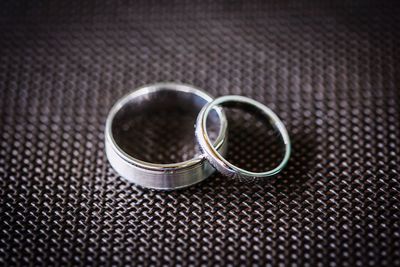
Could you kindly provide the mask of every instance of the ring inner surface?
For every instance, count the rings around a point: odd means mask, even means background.
[[[225,158],[229,163],[247,171],[260,173],[277,167],[281,162],[285,152],[285,148],[281,134],[271,123],[268,117],[259,109],[249,104],[240,102],[226,102],[219,106],[222,106],[228,121],[228,126],[229,146]]]
[[[124,105],[115,115],[111,128],[114,140],[119,148],[132,157],[145,162],[163,164],[183,162],[194,158],[201,154],[194,136],[194,125],[198,113],[207,102],[205,99],[193,93],[170,90],[161,90],[136,97]],[[220,130],[220,120],[216,111],[212,111],[207,120],[208,127],[207,127],[210,138],[213,143],[216,139]]]

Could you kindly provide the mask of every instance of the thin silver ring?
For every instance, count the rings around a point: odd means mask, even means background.
[[[141,186],[154,189],[167,190],[177,189],[189,186],[199,182],[211,175],[215,170],[204,157],[204,155],[200,155],[187,161],[169,164],[161,164],[146,162],[133,157],[117,144],[114,138],[112,125],[116,115],[121,109],[138,101],[142,101],[143,97],[150,100],[150,95],[155,96],[162,91],[171,91],[185,97],[193,98],[193,102],[206,104],[214,99],[199,89],[188,85],[172,83],[159,83],[140,88],[126,95],[116,102],[110,111],[107,118],[105,130],[105,141],[106,155],[111,165],[121,176],[130,181]],[[214,145],[220,154],[225,154],[227,120],[221,108],[216,110],[220,125],[219,132]]]
[[[264,105],[252,99],[241,96],[231,95],[229,96],[223,96],[218,98],[204,106],[197,117],[195,133],[199,144],[205,156],[208,160],[219,172],[228,177],[240,179],[250,179],[269,177],[277,174],[284,168],[290,158],[291,150],[290,138],[284,125],[277,115],[270,109]],[[278,166],[271,170],[263,172],[253,172],[245,170],[234,165],[227,161],[222,154],[218,152],[210,141],[206,128],[207,118],[211,110],[224,103],[240,103],[248,105],[261,111],[262,115],[268,118],[271,123],[279,132],[282,138],[285,148],[284,157]]]

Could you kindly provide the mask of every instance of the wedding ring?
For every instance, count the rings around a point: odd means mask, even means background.
[[[231,96],[223,96],[216,99],[204,106],[197,117],[195,133],[199,144],[205,156],[208,160],[219,172],[228,177],[246,180],[250,180],[258,178],[262,178],[272,176],[280,172],[286,165],[290,157],[291,149],[290,139],[286,129],[283,123],[273,111],[264,105],[252,99],[241,96],[229,95]],[[263,172],[251,172],[238,167],[229,162],[225,159],[223,154],[219,153],[218,151],[210,141],[207,131],[207,118],[210,112],[221,104],[228,104],[242,107],[246,107],[256,111],[261,115],[269,120],[273,127],[278,131],[282,138],[285,148],[285,150],[283,158],[279,165],[271,170]]]
[[[131,105],[151,105],[155,98],[158,104],[166,105],[179,108],[183,106],[187,107],[197,112],[207,103],[213,100],[208,94],[196,88],[187,85],[171,83],[160,83],[143,87],[124,96],[112,107],[107,118],[105,130],[105,145],[107,157],[111,165],[121,176],[130,181],[141,186],[155,189],[168,190],[176,189],[190,186],[203,180],[212,174],[215,170],[205,158],[200,154],[191,159],[182,162],[167,164],[162,164],[147,162],[136,158],[123,148],[116,139],[115,130],[119,127],[115,122],[116,118],[128,109]],[[225,155],[227,121],[222,109],[217,108],[210,118],[210,122],[218,124],[219,128],[218,135],[213,143],[214,149],[221,155]],[[131,116],[143,116],[140,111]]]

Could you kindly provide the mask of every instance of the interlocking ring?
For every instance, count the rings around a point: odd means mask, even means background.
[[[168,101],[169,105],[178,105],[179,101],[186,106],[193,106],[193,109],[200,110],[207,103],[213,100],[209,95],[198,89],[187,85],[171,83],[160,83],[141,88],[123,97],[114,105],[110,111],[106,122],[105,135],[105,144],[107,157],[111,165],[120,175],[128,180],[144,187],[156,189],[169,190],[181,188],[189,186],[199,182],[211,175],[215,170],[205,158],[203,155],[199,155],[187,161],[169,164],[161,164],[146,162],[135,158],[122,148],[115,139],[113,128],[113,124],[116,116],[125,110],[128,106],[146,103],[151,105],[151,101],[157,98],[167,95],[175,101]],[[221,155],[225,154],[227,121],[225,116],[221,109],[215,109],[213,121],[219,123],[219,130],[218,135],[214,143],[215,148]],[[158,102],[163,102],[164,98]],[[140,112],[136,116],[141,116]]]
[[[241,96],[229,95],[231,96],[223,96],[216,99],[204,106],[197,117],[195,133],[199,144],[205,156],[212,165],[222,174],[229,177],[241,179],[251,179],[268,177],[278,174],[285,166],[290,158],[291,148],[290,139],[286,129],[283,123],[273,111],[264,105],[252,99]],[[271,170],[263,172],[251,172],[238,167],[227,161],[224,157],[212,144],[207,133],[207,118],[211,110],[222,104],[240,104],[257,110],[270,121],[274,128],[278,130],[282,138],[285,148],[284,156],[279,165]]]

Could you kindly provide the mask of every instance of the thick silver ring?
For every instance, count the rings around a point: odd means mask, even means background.
[[[286,129],[283,123],[273,111],[264,105],[252,99],[246,97],[233,95],[229,96],[223,96],[216,99],[204,106],[197,117],[195,133],[199,144],[205,156],[208,160],[219,172],[228,177],[240,179],[249,179],[262,178],[272,176],[280,172],[287,163],[290,157],[291,149],[290,139]],[[264,116],[268,118],[270,122],[279,132],[285,146],[285,151],[283,159],[278,166],[271,170],[264,172],[253,172],[242,169],[232,164],[226,160],[222,154],[218,152],[210,141],[206,128],[207,118],[211,110],[224,103],[237,104],[243,104],[256,109]]]
[[[115,117],[122,109],[128,105],[133,105],[138,102],[148,101],[160,94],[171,93],[173,97],[180,98],[194,105],[194,108],[200,109],[207,103],[214,99],[204,92],[191,86],[173,83],[161,83],[147,86],[134,91],[123,97],[112,107],[107,118],[105,132],[105,145],[107,157],[111,165],[121,176],[130,181],[141,186],[155,189],[166,190],[178,189],[192,185],[203,180],[212,174],[215,170],[208,162],[202,154],[187,161],[169,164],[161,164],[146,162],[133,157],[121,148],[114,138],[113,131],[113,124]],[[214,145],[220,154],[225,154],[227,121],[222,109],[217,109],[215,117],[220,122],[218,135],[214,143]]]

